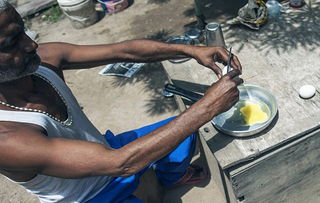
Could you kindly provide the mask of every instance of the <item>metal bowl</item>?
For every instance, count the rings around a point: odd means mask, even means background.
[[[186,36],[182,35],[180,36],[176,36],[171,38],[166,41],[167,43],[172,44],[180,44],[193,45],[194,43],[194,41],[190,38]],[[180,59],[169,59],[170,62],[175,63],[181,63],[189,60],[191,58],[182,58]]]
[[[212,121],[213,125],[219,130],[226,134],[239,137],[245,137],[250,136],[256,134],[260,132],[270,125],[270,124],[275,117],[278,109],[276,99],[269,91],[259,86],[251,85],[245,84],[247,85],[240,85],[238,88],[240,92],[239,102],[236,104],[229,110],[213,118]],[[253,101],[257,103],[261,104],[262,110],[267,113],[268,119],[264,122],[251,125],[245,125],[243,118],[241,115],[240,110],[244,101]]]

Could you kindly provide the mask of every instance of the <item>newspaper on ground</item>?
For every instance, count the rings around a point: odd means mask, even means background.
[[[120,63],[110,64],[106,65],[99,73],[100,75],[104,75],[119,76],[126,77],[130,78],[131,77],[142,68],[145,64],[146,63],[126,63],[122,62],[124,63]]]

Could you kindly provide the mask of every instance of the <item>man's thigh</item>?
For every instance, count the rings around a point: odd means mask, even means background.
[[[117,135],[115,135],[110,131],[108,130],[105,135],[105,137],[108,142],[112,148],[116,148],[116,149],[120,148],[129,143],[155,130],[160,127],[165,125],[175,118],[176,117],[173,117],[166,119],[159,122],[130,131],[125,132]]]

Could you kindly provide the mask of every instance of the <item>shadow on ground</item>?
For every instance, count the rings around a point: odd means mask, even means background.
[[[215,21],[222,22],[229,18],[234,17],[237,15],[239,8],[243,7],[248,1],[246,0],[240,0],[236,1],[232,0],[214,0],[216,1],[208,0],[195,0],[195,2],[200,13],[205,16],[207,22],[212,20]]]
[[[148,0],[148,3],[161,4],[159,5],[164,4],[170,1],[171,0]]]
[[[148,39],[157,41],[164,42],[166,41],[171,37],[172,31],[162,29],[162,30],[159,31],[153,34],[152,34],[146,38]]]
[[[145,84],[143,91],[149,93],[152,99],[147,100],[146,103],[147,114],[151,116],[175,111],[178,107],[172,98],[167,98],[163,96],[162,92],[165,84],[169,82],[165,72],[161,63],[149,63],[144,66],[141,71],[130,78],[126,78],[118,77],[116,79],[113,83],[113,87],[120,87],[128,84],[132,84],[142,82]]]
[[[301,47],[311,51],[320,46],[320,31],[319,27],[320,23],[320,2],[317,3],[313,2],[312,5],[308,5],[302,10],[296,10],[292,9],[285,13],[279,18],[274,20],[270,20],[267,24],[258,31],[252,31],[241,26],[233,27],[227,30],[226,38],[230,39],[230,46],[240,44],[238,51],[239,52],[246,46],[252,46],[261,51],[265,51],[267,55],[271,50],[275,50],[277,54]]]
[[[195,21],[194,3],[180,1],[178,0],[148,0],[148,4],[156,4],[158,5],[146,12],[136,16],[134,20],[130,29],[131,34],[133,39],[147,39],[145,38],[153,39],[149,37],[155,36],[160,33],[165,33],[169,36],[179,35],[183,34],[188,29],[187,25],[193,21]]]

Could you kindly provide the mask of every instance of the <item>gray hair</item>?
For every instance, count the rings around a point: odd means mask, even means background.
[[[0,12],[1,12],[9,8],[9,4],[7,0],[0,0]]]

